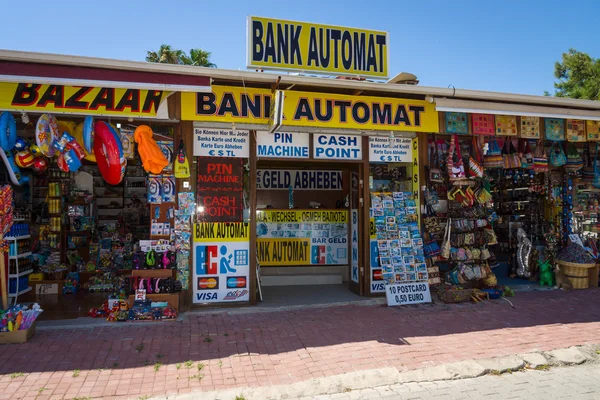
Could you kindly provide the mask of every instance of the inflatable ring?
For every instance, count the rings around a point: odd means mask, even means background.
[[[94,124],[94,152],[98,166],[100,172],[106,182],[112,185],[116,185],[120,183],[124,176],[127,163],[123,153],[121,141],[118,134],[114,128],[103,121],[99,121]]]
[[[16,123],[15,119],[10,112],[3,112],[0,116],[0,147],[5,151],[11,151],[15,146],[17,140]]]
[[[76,123],[71,121],[58,121],[57,123],[59,131],[59,136],[57,137],[61,137],[63,133],[67,133],[72,136],[73,136],[74,132],[76,128]]]
[[[82,130],[83,146],[88,153],[92,154],[93,152],[94,128],[93,130],[94,124],[94,119],[90,116],[86,116],[83,123]]]
[[[0,157],[3,161],[6,166],[11,182],[15,185],[19,186],[25,184],[29,181],[29,177],[22,174],[19,168],[16,164],[15,159],[11,151],[6,151],[0,150]]]
[[[42,154],[47,157],[51,157],[55,154],[55,150],[52,145],[54,141],[58,139],[59,135],[59,130],[56,118],[50,114],[42,114],[37,122],[35,135],[36,137],[36,142]]]
[[[84,132],[86,129],[84,123],[80,123],[76,128],[74,132],[73,131],[73,136],[77,142],[81,145],[85,153],[85,159],[92,162],[96,163],[96,158],[94,153],[93,144],[89,152],[85,145]],[[93,129],[92,134],[93,136]]]

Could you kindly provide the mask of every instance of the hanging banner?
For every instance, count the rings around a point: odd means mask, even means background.
[[[260,169],[257,172],[257,181],[256,186],[258,190],[289,190],[290,186],[294,190],[343,190],[343,172],[331,170],[282,170]]]
[[[257,246],[260,265],[271,266],[302,265],[343,265],[348,263],[348,211],[300,210],[279,211],[273,210],[259,210],[257,214]]]
[[[71,86],[24,83],[17,83],[1,82],[0,87],[0,110],[29,111],[44,113],[61,113],[94,115],[143,117],[156,117],[160,105],[172,92],[150,90]]]
[[[249,131],[245,130],[235,130],[217,129],[194,127],[194,144],[193,151],[194,156],[226,157],[245,158],[249,158]]]
[[[410,163],[413,161],[412,156],[413,155],[412,142],[412,138],[401,138],[379,137],[370,136],[369,139],[369,162],[405,162]]]
[[[362,160],[362,137],[355,135],[339,135],[313,134],[313,157],[316,159],[343,160]]]
[[[201,303],[234,302],[249,301],[249,223],[200,223],[194,225],[193,280],[193,303]]]
[[[439,120],[435,105],[423,100],[406,99],[305,92],[286,90],[283,111],[283,119],[281,131],[285,131],[285,127],[291,126],[312,128],[353,129],[360,131],[386,131],[439,132]],[[181,93],[181,104],[182,120],[193,121],[250,124],[269,125],[273,92],[267,89],[220,86],[212,86],[212,93]]]
[[[309,158],[309,147],[310,135],[306,133],[288,133],[278,132],[272,133],[265,131],[257,131],[257,157],[282,158]]]
[[[253,68],[310,72],[337,75],[366,76],[380,78],[388,78],[388,48],[389,41],[387,32],[308,23],[249,16],[247,22],[247,68]]]

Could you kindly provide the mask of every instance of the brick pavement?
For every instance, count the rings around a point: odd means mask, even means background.
[[[483,377],[450,381],[442,381],[418,383],[399,384],[384,386],[329,395],[324,395],[302,398],[300,400],[379,400],[383,399],[398,400],[418,399],[437,400],[470,400],[474,399],[497,400],[508,400],[512,399],[527,400],[548,399],[591,400],[600,398],[600,364],[589,364],[581,366],[556,368],[545,371],[530,370],[497,376],[488,375]]]
[[[464,360],[486,358],[538,350],[542,351],[582,344],[600,342],[600,288],[585,291],[521,293],[511,299],[517,308],[513,309],[502,300],[481,304],[444,305],[440,304],[396,307],[352,305],[271,312],[253,312],[249,309],[214,312],[192,313],[182,322],[148,324],[120,323],[101,328],[40,330],[30,342],[20,345],[0,346],[0,399],[101,398],[137,398],[149,395],[215,390],[236,387],[277,385],[356,371],[390,366],[402,371]]]

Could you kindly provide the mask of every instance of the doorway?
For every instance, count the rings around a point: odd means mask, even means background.
[[[257,164],[257,190],[256,194],[257,238],[256,242],[258,258],[261,266],[261,283],[266,303],[285,305],[315,304],[357,300],[361,294],[361,239],[360,231],[362,227],[359,182],[361,163],[337,162],[302,161],[301,166],[297,161],[259,160]]]

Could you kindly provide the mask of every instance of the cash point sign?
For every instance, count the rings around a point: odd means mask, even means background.
[[[23,111],[33,111],[45,113],[66,113],[144,117],[155,117],[160,105],[168,96],[170,92],[150,90],[109,88],[21,83],[0,83],[0,109]]]
[[[333,75],[367,76],[384,79],[388,77],[388,59],[389,41],[387,32],[308,23],[250,16],[247,22],[247,67],[252,68],[295,71],[303,71]]]
[[[288,126],[315,128],[350,129],[365,131],[384,131],[439,132],[438,115],[434,105],[425,101],[393,98],[388,98],[293,91],[284,91],[284,98],[282,132]],[[272,91],[265,89],[218,86],[212,86],[212,93],[192,93],[186,92],[181,94],[182,120],[193,121],[268,125],[271,105],[273,101]]]

